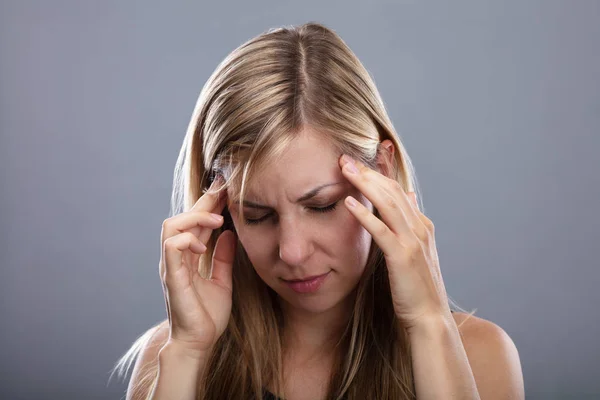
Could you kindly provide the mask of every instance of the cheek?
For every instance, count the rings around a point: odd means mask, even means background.
[[[369,234],[367,230],[360,224],[360,222],[349,213],[348,214],[339,225],[339,228],[337,234],[339,238],[344,240],[339,240],[339,242],[345,246],[353,246],[361,244],[366,238]]]
[[[259,275],[264,278],[262,271],[266,270],[266,266],[273,264],[272,255],[272,246],[268,239],[263,235],[258,235],[253,231],[252,227],[247,227],[243,226],[237,231],[238,238],[250,261]]]
[[[346,210],[343,217],[340,222],[339,227],[336,231],[336,238],[331,242],[335,246],[338,257],[344,260],[344,265],[352,265],[354,269],[362,270],[366,262],[371,243],[371,235],[350,212]]]
[[[266,247],[263,239],[259,235],[254,235],[247,230],[243,229],[238,234],[239,239],[242,246],[248,255],[250,259],[254,262],[258,258],[264,257],[263,253],[264,253]]]

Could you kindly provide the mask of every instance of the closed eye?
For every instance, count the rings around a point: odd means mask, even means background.
[[[324,207],[306,207],[313,212],[318,213],[325,213],[333,211],[336,207],[338,203],[338,201],[336,201],[336,202]],[[251,219],[245,218],[245,223],[248,225],[255,225],[260,223],[265,220],[271,216],[271,214],[268,214],[258,219]]]

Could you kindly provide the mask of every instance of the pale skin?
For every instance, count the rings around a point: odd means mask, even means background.
[[[418,356],[424,359],[433,356],[422,347],[433,349],[435,341],[444,336],[443,348],[453,350],[438,353],[438,359],[451,357],[448,363],[421,363],[415,366],[423,371],[422,381],[416,380],[419,398],[442,398],[443,394],[453,393],[460,398],[478,399],[480,395],[456,323],[465,314],[450,312],[438,262],[431,221],[419,211],[414,193],[404,193],[396,182],[388,178],[386,165],[393,162],[394,146],[390,140],[382,141],[377,172],[355,161],[356,173],[352,173],[345,157],[341,158],[326,141],[307,129],[293,143],[276,164],[265,169],[258,184],[250,187],[247,199],[253,203],[244,209],[247,218],[260,221],[257,225],[244,226],[239,220],[236,204],[229,208],[239,236],[259,276],[279,294],[286,315],[287,361],[296,378],[303,370],[311,381],[318,382],[321,373],[321,385],[308,385],[301,381],[286,383],[288,400],[320,398],[325,394],[325,383],[331,362],[331,341],[338,337],[340,328],[348,318],[352,301],[349,294],[361,276],[372,236],[384,252],[389,270],[396,314],[424,346],[414,346]],[[329,270],[333,272],[316,295],[299,295],[288,288],[282,280],[322,274]],[[513,357],[510,371],[517,381],[511,391],[513,398],[521,398],[522,387],[519,382],[520,369]],[[322,189],[317,196],[303,203],[295,203],[297,199],[314,188],[328,183],[338,183]],[[438,374],[440,381],[436,391],[431,389],[433,383],[430,372],[449,368],[454,374]],[[481,334],[487,321],[474,317],[468,326]],[[309,207],[324,207],[337,202],[336,209],[323,214],[311,212]],[[506,395],[506,391],[483,387],[479,389],[490,399],[493,393]],[[384,221],[372,215],[374,202]],[[490,334],[509,339],[488,326]],[[359,200],[355,207],[350,206],[350,200]],[[412,246],[418,241],[429,245]],[[420,340],[429,334],[431,341]],[[471,341],[483,341],[480,335]]]
[[[237,212],[237,205],[230,204],[229,208],[238,236],[259,276],[280,295],[286,318],[288,345],[301,360],[316,357],[315,361],[322,362],[330,341],[336,338],[350,311],[351,300],[348,295],[358,282],[363,271],[371,240],[371,236],[342,204],[347,195],[362,196],[344,176],[331,149],[313,137],[305,136],[299,137],[278,161],[278,165],[268,166],[261,172],[260,185],[249,189],[247,200],[270,208],[245,207],[246,218],[253,220],[264,219],[259,223],[248,226],[242,223]],[[317,294],[299,295],[289,288],[281,279],[295,279],[327,273],[331,269],[332,273]],[[330,183],[311,199],[298,203],[294,201],[316,187]],[[335,209],[328,212],[317,212],[312,209],[330,206],[337,202]]]
[[[173,383],[182,374],[172,372],[172,378],[167,375],[183,363],[173,360],[185,353],[191,368],[199,368],[216,339],[224,331],[231,306],[231,267],[235,237],[230,231],[220,237],[215,251],[212,280],[202,280],[192,269],[211,233],[222,221],[210,222],[209,213],[220,214],[227,203],[238,236],[260,278],[279,295],[286,320],[284,334],[285,370],[294,370],[292,375],[285,374],[286,400],[318,399],[324,397],[331,363],[331,344],[339,337],[340,329],[348,319],[352,302],[351,294],[364,269],[371,239],[375,240],[386,256],[396,314],[408,329],[412,343],[417,395],[419,399],[524,399],[522,374],[517,350],[509,336],[498,325],[474,316],[458,329],[466,314],[450,312],[437,257],[432,222],[418,210],[414,193],[406,193],[389,177],[385,164],[393,160],[394,148],[392,141],[383,140],[375,171],[357,162],[350,163],[318,135],[306,128],[291,144],[281,157],[261,171],[260,179],[250,185],[244,209],[245,217],[258,223],[245,225],[237,213],[237,205],[226,199],[208,195],[200,199],[191,211],[175,217],[163,226],[163,254],[161,264],[169,321],[158,336],[165,340],[160,363],[165,365],[153,398],[159,398],[187,385]],[[289,288],[282,279],[297,279],[330,272],[319,292],[300,295]],[[298,202],[298,198],[320,186],[328,184],[309,199]],[[381,220],[372,214],[374,204],[380,212]],[[350,206],[351,199],[358,199],[358,205]],[[191,374],[188,383],[190,387],[195,374]],[[352,173],[350,165],[355,165],[357,171]]]

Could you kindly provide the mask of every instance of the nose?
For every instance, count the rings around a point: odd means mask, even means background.
[[[279,255],[280,259],[290,266],[296,267],[303,266],[310,257],[314,250],[313,244],[310,237],[309,227],[305,226],[292,219],[285,219],[281,218],[279,226]]]

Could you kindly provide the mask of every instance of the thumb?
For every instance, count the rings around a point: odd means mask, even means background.
[[[232,269],[237,241],[236,234],[228,229],[221,234],[217,240],[213,254],[211,280],[215,281],[222,286],[232,291]]]

